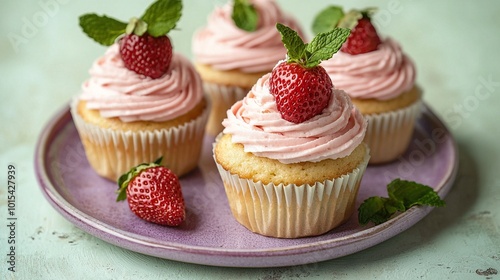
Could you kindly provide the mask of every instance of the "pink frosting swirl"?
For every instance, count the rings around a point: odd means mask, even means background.
[[[204,64],[211,65],[213,68],[224,71],[236,69],[247,73],[266,72],[271,70],[279,60],[285,59],[286,51],[281,41],[281,37],[275,26],[277,22],[287,25],[302,34],[302,33],[296,20],[282,12],[277,3],[272,0],[251,0],[255,6],[259,17],[258,27],[256,31],[250,32],[239,29],[234,23],[231,17],[232,11],[232,4],[228,3],[221,7],[217,7],[208,18],[207,25],[196,32],[193,37],[193,42],[192,49],[195,61]]]
[[[329,74],[335,87],[346,91],[351,97],[364,99],[373,98],[381,100],[391,99],[412,88],[414,84],[416,75],[414,64],[402,51],[398,43],[391,39],[387,39],[379,45],[378,50],[367,53],[356,55],[351,55],[347,53],[341,52],[336,53],[330,60],[324,61],[321,64]]]
[[[103,118],[109,118],[118,117],[122,122],[143,121],[150,121],[159,122],[173,119],[186,113],[194,107],[203,98],[203,93],[201,79],[188,59],[177,53],[174,53],[171,64],[166,74],[157,79],[144,76],[126,68],[120,56],[118,44],[114,44],[107,50],[105,54],[94,62],[89,72],[91,77],[82,84],[82,93],[79,98],[87,102],[87,108],[98,110]]]
[[[274,96],[269,92],[269,73],[259,79],[244,99],[235,103],[227,112],[227,118],[222,122],[225,127],[223,133],[232,135],[232,142],[243,144],[245,151],[260,156],[275,159],[285,164],[308,161],[317,162],[326,159],[342,158],[350,154],[363,140],[367,126],[367,122],[359,112],[353,106],[347,94],[341,90],[333,89],[329,105],[324,109],[322,113],[302,123],[297,124],[284,120],[277,109]]]

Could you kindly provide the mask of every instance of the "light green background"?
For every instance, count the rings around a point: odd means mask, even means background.
[[[446,200],[447,206],[434,211],[410,229],[383,243],[358,253],[330,261],[294,267],[255,269],[221,268],[176,262],[142,255],[109,244],[79,230],[57,213],[42,196],[34,176],[33,157],[36,140],[43,126],[79,89],[93,60],[105,50],[82,34],[77,22],[78,15],[89,12],[104,13],[124,20],[141,14],[150,1],[2,0],[0,4],[0,212],[0,278],[5,279],[500,279],[500,128],[499,124],[500,90],[500,1],[431,0],[351,1],[285,0],[279,1],[284,9],[298,17],[309,34],[313,15],[328,4],[340,4],[347,8],[376,6],[380,9],[375,21],[381,34],[396,38],[416,63],[418,71],[418,83],[425,91],[424,99],[449,126],[459,144],[460,164],[457,179]],[[6,274],[6,200],[6,165],[14,162],[18,171],[17,273]],[[204,24],[207,15],[215,5],[225,1],[186,0],[178,31],[171,32],[175,50],[191,57],[190,44],[193,31]],[[489,268],[499,272],[488,276],[477,274]],[[12,43],[13,36],[24,37],[22,43]],[[42,4],[53,3],[50,10]],[[35,25],[28,33],[26,25]]]

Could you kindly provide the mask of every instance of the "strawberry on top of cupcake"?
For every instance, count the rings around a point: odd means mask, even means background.
[[[344,13],[341,7],[330,6],[318,14],[313,23],[313,32],[320,32],[339,26],[351,29],[351,34],[338,53],[331,59],[324,61],[321,65],[325,68],[336,87],[345,90],[351,98],[354,104],[368,120],[369,125],[366,133],[365,142],[370,146],[371,152],[370,163],[386,163],[394,160],[405,152],[410,143],[415,121],[419,114],[421,105],[421,89],[415,85],[416,72],[414,64],[411,60],[402,50],[399,44],[392,37],[382,38],[370,20],[376,9],[354,10]]]
[[[175,27],[181,15],[182,0],[158,0],[149,6],[140,18],[132,18],[128,24],[104,15],[86,14],[80,17],[80,25],[85,33],[97,42],[108,47],[105,53],[94,62],[89,70],[90,76],[82,85],[82,92],[71,102],[71,112],[90,164],[98,174],[108,179],[115,180],[130,168],[143,162],[151,162],[163,155],[165,165],[180,177],[197,166],[204,135],[204,128],[208,119],[209,103],[204,94],[201,79],[191,62],[181,54],[174,52],[167,33]]]
[[[345,90],[351,97],[364,99],[373,98],[384,100],[393,98],[410,89],[414,86],[416,73],[414,64],[409,57],[404,54],[399,44],[392,38],[381,38],[373,24],[371,19],[376,10],[372,8],[361,10],[354,10],[344,13],[341,7],[330,6],[317,15],[313,24],[313,32],[323,32],[328,29],[337,26],[351,29],[351,34],[342,47],[339,53],[332,59],[323,62],[322,65],[330,75],[337,88]]]
[[[102,116],[110,118],[117,117],[126,122],[141,120],[154,121],[164,121],[182,115],[191,109],[202,99],[201,82],[189,61],[183,56],[173,52],[171,43],[167,33],[174,28],[181,15],[182,2],[174,0],[159,0],[150,6],[141,18],[132,18],[128,24],[119,21],[108,17],[94,14],[87,14],[80,17],[80,24],[83,30],[87,35],[101,44],[109,47],[104,56],[95,61],[90,71],[90,79],[83,84],[83,91],[80,98],[87,102],[87,108],[99,110]]]
[[[227,113],[227,118],[223,121],[224,129],[214,144],[214,157],[225,188],[231,210],[236,220],[253,232],[269,236],[284,238],[295,238],[322,234],[346,221],[354,211],[356,197],[369,157],[369,149],[363,142],[367,123],[359,111],[355,109],[346,93],[335,88],[325,70],[319,65],[322,60],[330,58],[342,45],[349,34],[349,29],[338,28],[315,36],[310,43],[304,43],[298,33],[285,25],[278,23],[276,27],[282,35],[282,41],[288,51],[286,58],[278,63],[271,72],[261,77],[243,99],[235,103]]]
[[[223,122],[225,134],[231,134],[233,142],[243,144],[245,151],[258,155],[276,159],[285,163],[341,158],[351,153],[362,141],[366,126],[365,120],[353,107],[346,93],[335,88],[324,69],[319,64],[322,60],[330,58],[340,47],[349,33],[346,29],[337,29],[316,37],[309,44],[305,44],[296,31],[282,24],[276,24],[282,35],[283,41],[288,50],[287,59],[278,63],[271,73],[263,76],[254,86],[244,99],[234,104],[227,114],[227,118]]]
[[[276,62],[285,56],[286,50],[280,40],[279,34],[275,28],[276,22],[281,22],[301,32],[298,21],[283,11],[275,0],[228,0],[225,5],[216,7],[208,17],[206,25],[200,28],[193,36],[192,45],[193,58],[195,66],[202,78],[205,90],[213,100],[211,113],[207,127],[207,132],[212,135],[216,135],[222,131],[223,127],[221,123],[225,117],[225,113],[236,101],[241,100],[260,77],[272,70]]]

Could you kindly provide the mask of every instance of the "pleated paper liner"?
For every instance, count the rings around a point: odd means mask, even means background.
[[[368,122],[368,125],[364,141],[370,148],[371,157],[369,163],[374,164],[384,163],[392,161],[396,159],[406,151],[410,143],[416,120],[420,113],[422,105],[422,101],[420,100],[409,106],[396,111],[378,114],[364,115]]]
[[[201,153],[205,128],[210,109],[210,101],[207,97],[208,104],[200,116],[179,126],[158,130],[151,130],[129,131],[104,128],[85,122],[76,111],[76,98],[71,105],[71,113],[85,150],[87,158],[92,168],[100,175],[113,181],[136,165],[147,162],[152,162],[163,156],[162,164],[170,169],[180,177],[196,167]]]
[[[247,179],[240,178],[237,174],[232,174],[216,162],[217,167],[221,176],[232,213],[236,220],[251,231],[262,235],[283,238],[294,238],[319,235],[325,233],[347,221],[354,212],[356,199],[362,178],[369,160],[369,150],[367,146],[367,151],[364,159],[354,170],[337,178],[313,184],[297,185],[292,184],[286,185],[280,184],[276,186],[272,183],[266,184]]]
[[[207,125],[206,130],[209,135],[214,136],[218,135],[223,129],[222,122],[227,116],[227,110],[235,103],[240,100],[244,98],[250,89],[251,88],[245,88],[234,86],[229,86],[221,85],[213,83],[204,82],[204,87],[205,93],[209,95],[212,101],[212,108],[209,117]]]

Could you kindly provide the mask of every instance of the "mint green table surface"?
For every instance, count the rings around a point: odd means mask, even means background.
[[[79,89],[93,60],[103,53],[104,49],[86,37],[79,29],[77,17],[86,12],[104,13],[124,20],[141,12],[150,1],[78,1],[72,0],[0,1],[0,279],[500,279],[500,61],[500,2],[492,0],[474,1],[429,0],[353,1],[279,1],[283,8],[298,17],[309,33],[313,15],[328,4],[340,4],[347,8],[377,6],[380,10],[375,22],[381,33],[396,38],[416,63],[418,71],[417,83],[424,89],[426,101],[449,127],[458,143],[460,163],[456,181],[446,199],[447,206],[435,210],[408,230],[380,244],[360,252],[337,259],[295,267],[242,269],[214,267],[184,263],[147,256],[111,245],[80,230],[57,213],[42,196],[34,174],[33,157],[37,138],[46,123]],[[191,33],[205,23],[207,14],[222,0],[185,0],[184,14],[179,24],[181,30],[170,33],[176,50],[190,57]],[[16,273],[8,272],[7,167],[12,162],[17,168]],[[41,17],[30,33],[22,34],[37,16]],[[24,40],[14,41],[14,36],[21,36]]]

